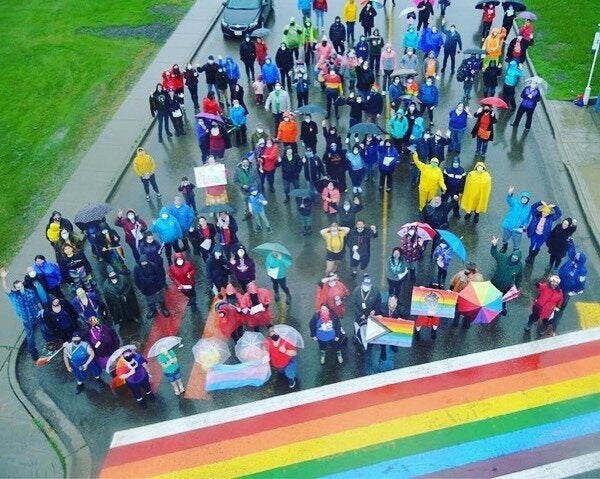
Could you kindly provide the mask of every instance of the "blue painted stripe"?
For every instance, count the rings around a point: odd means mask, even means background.
[[[501,435],[401,458],[327,476],[331,478],[344,479],[372,478],[385,476],[392,477],[411,477],[429,474],[453,468],[496,457],[507,455],[588,434],[600,432],[600,412],[595,412],[560,421]],[[497,418],[501,421],[502,417]]]

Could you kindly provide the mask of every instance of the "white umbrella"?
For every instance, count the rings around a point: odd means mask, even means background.
[[[406,16],[410,13],[414,13],[417,11],[415,7],[408,7],[404,9],[399,13],[399,18],[405,17]]]
[[[125,351],[130,350],[134,351],[138,349],[133,344],[129,344],[124,346],[120,347],[111,355],[107,361],[106,366],[106,370],[109,374],[111,372],[112,366]]]
[[[301,333],[294,328],[288,325],[284,324],[279,324],[274,326],[274,331],[284,340],[298,348],[304,348],[304,341]]]
[[[525,83],[528,85],[534,83],[538,86],[537,87],[542,93],[546,94],[548,90],[548,83],[542,78],[538,76],[535,76],[528,78]]]
[[[265,345],[265,337],[259,332],[246,331],[238,341],[235,346],[235,353],[238,359],[242,362],[254,361],[261,360],[267,352]]]
[[[147,357],[154,357],[158,356],[163,348],[169,350],[176,346],[181,344],[183,338],[175,336],[168,336],[159,339],[152,345],[148,353]]]
[[[224,363],[231,355],[227,343],[217,338],[211,337],[200,339],[192,348],[195,361],[201,365],[206,370],[215,365]]]

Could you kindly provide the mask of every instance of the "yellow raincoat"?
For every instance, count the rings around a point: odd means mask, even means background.
[[[486,167],[485,163],[481,162],[477,162],[472,170],[466,176],[465,186],[461,200],[460,207],[468,213],[485,213],[488,207],[492,186],[492,178]],[[477,166],[483,166],[483,171],[477,171]]]
[[[419,196],[419,210],[423,210],[425,206],[432,198],[438,194],[438,190],[446,191],[446,187],[443,176],[443,171],[439,166],[439,160],[436,158],[432,158],[432,162],[438,165],[426,164],[419,160],[418,155],[415,151],[413,154],[413,159],[415,166],[420,170],[420,179],[418,188]]]

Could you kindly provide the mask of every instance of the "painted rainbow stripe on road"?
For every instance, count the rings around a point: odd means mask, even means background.
[[[256,402],[116,433],[101,473],[103,478],[122,477],[223,478],[228,477],[302,478],[317,477],[355,478],[394,477],[537,477],[546,467],[559,477],[600,469],[600,327],[553,338],[388,372]]]

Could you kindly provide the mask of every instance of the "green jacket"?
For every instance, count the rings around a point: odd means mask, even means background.
[[[523,265],[521,261],[522,255],[520,249],[511,253],[499,253],[497,246],[491,246],[491,256],[495,259],[497,264],[495,272],[491,280],[492,284],[498,289],[504,293],[514,284],[518,288],[521,282],[523,269]],[[513,254],[518,257],[516,262],[511,261],[511,257]]]

